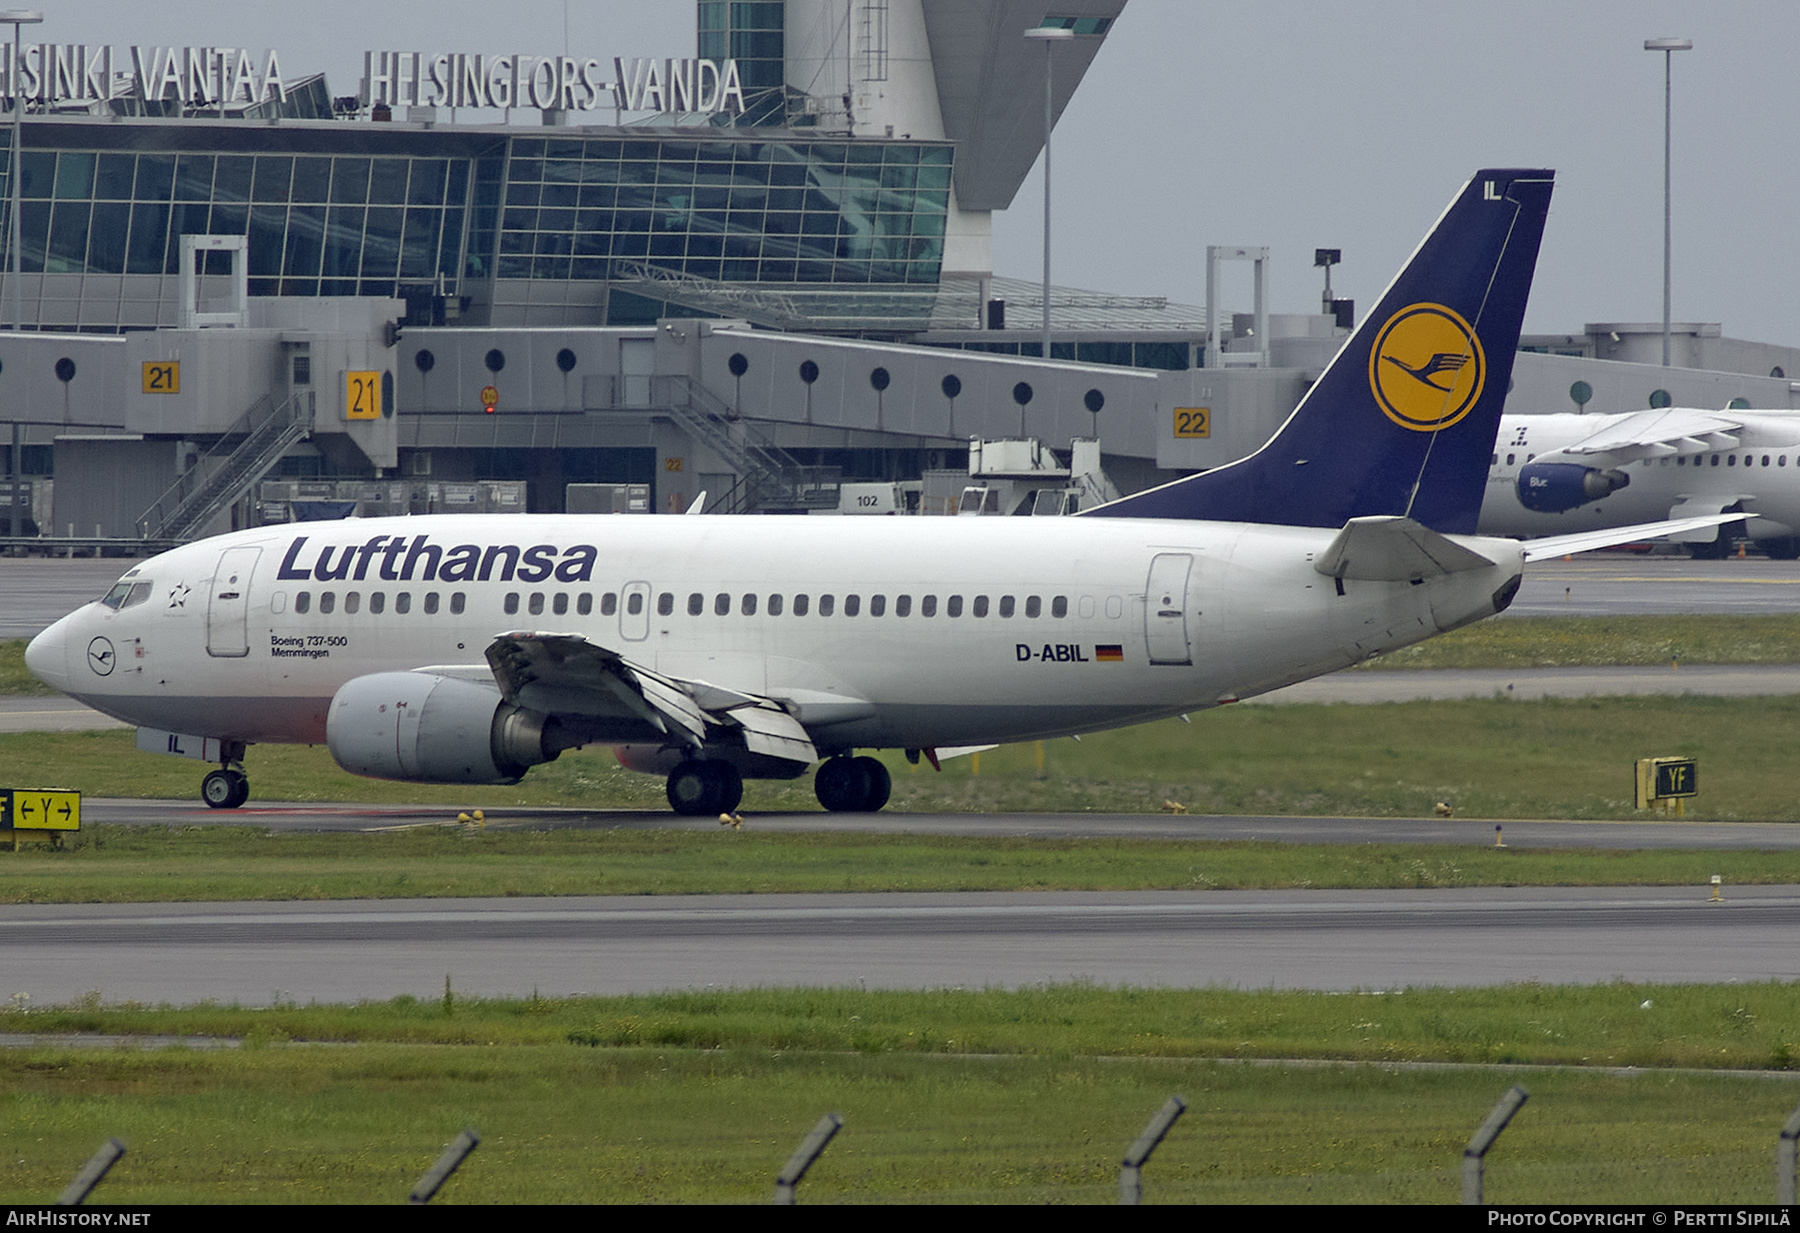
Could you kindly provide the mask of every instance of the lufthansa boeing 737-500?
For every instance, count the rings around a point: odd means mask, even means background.
[[[31,641],[26,663],[44,682],[139,728],[139,747],[216,761],[201,790],[209,805],[235,808],[250,795],[242,760],[253,743],[326,743],[340,766],[363,775],[422,782],[508,783],[571,748],[604,742],[632,769],[664,775],[672,808],[696,816],[734,809],[745,777],[795,778],[820,761],[814,791],[827,810],[879,810],[890,792],[884,764],[858,750],[895,747],[937,762],[939,750],[1116,728],[1227,703],[1353,664],[1503,611],[1517,591],[1526,560],[1724,520],[1719,516],[1522,543],[1474,534],[1552,188],[1548,170],[1483,170],[1468,183],[1277,435],[1249,458],[1066,518],[883,518],[440,516],[261,527],[194,543],[150,559]]]

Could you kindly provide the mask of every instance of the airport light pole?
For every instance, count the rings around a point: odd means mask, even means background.
[[[1663,250],[1663,294],[1662,367],[1669,367],[1671,356],[1671,110],[1672,54],[1677,51],[1692,50],[1692,39],[1675,37],[1646,39],[1644,50],[1662,52],[1665,57],[1664,239]]]
[[[1044,96],[1044,203],[1043,248],[1042,335],[1042,358],[1047,361],[1051,358],[1050,301],[1051,295],[1051,133],[1053,122],[1052,65],[1051,51],[1055,43],[1074,39],[1074,31],[1066,28],[1042,26],[1028,29],[1023,33],[1025,38],[1042,42],[1045,51]]]
[[[21,37],[23,24],[39,24],[44,20],[42,12],[28,10],[2,10],[0,14],[0,24],[10,23],[13,27],[12,62],[8,82],[13,103],[13,115],[9,167],[10,226],[9,231],[12,330],[17,333],[22,327],[22,309],[19,236],[21,209],[20,167],[22,142],[22,119],[26,100],[19,84],[19,72],[22,60]],[[13,422],[9,471],[11,482],[8,505],[7,528],[9,537],[23,533],[19,511],[22,492],[22,467],[21,426],[16,417]]]

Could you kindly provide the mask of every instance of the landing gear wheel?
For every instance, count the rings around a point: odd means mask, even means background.
[[[230,768],[224,768],[210,773],[202,780],[201,797],[209,807],[217,809],[234,809],[240,807],[248,800],[250,792],[248,778],[243,772]]]
[[[667,779],[666,794],[672,809],[680,816],[705,816],[729,812],[737,807],[742,797],[743,787],[741,775],[729,763],[689,759],[677,765]]]
[[[823,807],[830,812],[874,812],[887,804],[891,791],[891,778],[884,764],[871,757],[835,757],[826,761],[815,775],[815,794]]]
[[[1714,541],[1693,543],[1689,543],[1689,553],[1692,560],[1724,560],[1729,556],[1731,548],[1730,541],[1722,534]]]
[[[1777,560],[1791,560],[1800,559],[1800,536],[1769,537],[1756,542],[1769,558]]]

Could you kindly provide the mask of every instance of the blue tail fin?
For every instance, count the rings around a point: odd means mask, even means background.
[[[1439,532],[1474,534],[1550,198],[1554,173],[1547,170],[1482,170],[1466,185],[1393,283],[1277,434],[1256,453],[1234,463],[1122,499],[1091,511],[1091,516],[1214,520],[1338,528],[1359,515],[1406,515]]]

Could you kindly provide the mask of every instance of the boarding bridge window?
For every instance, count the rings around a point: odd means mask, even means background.
[[[783,613],[784,605],[783,595],[778,594],[771,594],[768,598],[766,608],[767,615],[778,616]]]
[[[870,598],[869,610],[871,617],[880,617],[884,615],[886,610],[886,597],[882,595],[875,595]]]
[[[1014,596],[1005,596],[1000,599],[999,606],[999,615],[1003,618],[1010,618],[1014,616],[1015,608]]]
[[[369,613],[377,615],[382,614],[385,610],[385,595],[381,592],[372,592],[369,597]]]
[[[1031,596],[1026,598],[1025,609],[1025,617],[1034,619],[1041,616],[1041,597]]]
[[[584,616],[591,614],[593,606],[592,594],[584,593],[577,597],[577,613]]]
[[[512,615],[517,614],[519,607],[519,596],[517,592],[512,592],[505,595],[503,603],[503,611],[508,615]]]
[[[920,615],[925,618],[935,617],[937,609],[937,597],[933,595],[928,595],[921,598],[920,605]]]
[[[809,609],[809,596],[805,594],[798,594],[793,597],[792,614],[798,617],[807,616]]]
[[[903,595],[896,598],[895,603],[895,617],[906,617],[910,615],[912,603],[911,596]]]
[[[309,612],[311,607],[311,594],[307,591],[301,591],[296,593],[294,601],[294,613],[299,614],[305,614]]]
[[[950,618],[959,618],[963,612],[963,597],[959,595],[953,595],[948,598],[946,604],[946,615]]]
[[[542,615],[545,609],[545,595],[541,592],[532,592],[529,597],[527,605],[528,614],[536,616]]]
[[[714,616],[726,616],[730,614],[731,608],[731,600],[729,595],[725,593],[717,593],[714,598]]]
[[[553,599],[552,610],[555,615],[566,615],[569,607],[568,597],[566,593],[558,592]]]
[[[976,618],[984,618],[988,616],[989,610],[989,598],[984,595],[974,597],[971,607],[971,615]]]
[[[450,611],[452,615],[460,615],[464,613],[466,606],[466,595],[462,592],[453,592],[450,597]]]
[[[674,608],[674,594],[666,592],[659,594],[657,605],[658,614],[665,617],[672,615]]]
[[[344,610],[346,614],[354,614],[360,611],[361,603],[360,592],[352,591],[347,593],[345,597]]]
[[[615,615],[617,611],[617,597],[616,593],[609,592],[602,595],[601,604],[601,615],[607,617]]]
[[[1066,596],[1055,596],[1052,601],[1052,616],[1056,619],[1066,618],[1068,613],[1068,601]]]
[[[745,593],[741,598],[740,611],[743,616],[755,616],[758,606],[758,596],[753,593]]]
[[[819,616],[828,618],[833,615],[835,608],[835,597],[828,594],[820,596],[819,603]]]
[[[696,592],[689,595],[687,601],[687,613],[691,616],[698,616],[704,613],[704,594]]]
[[[855,617],[859,614],[861,601],[858,595],[852,594],[844,597],[843,612],[846,617]]]
[[[424,613],[429,615],[438,614],[440,605],[440,597],[438,592],[429,592],[424,595],[423,608]]]
[[[394,610],[396,614],[403,615],[408,614],[411,609],[411,597],[409,592],[399,592],[394,599]]]
[[[641,592],[632,591],[627,597],[626,609],[628,615],[635,616],[643,614],[645,597]]]
[[[321,592],[319,600],[319,610],[321,614],[330,614],[335,610],[336,602],[335,592],[330,591]]]

